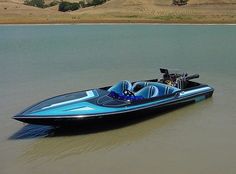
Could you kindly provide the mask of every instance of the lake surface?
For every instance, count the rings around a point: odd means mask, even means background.
[[[0,26],[0,174],[37,174],[48,173],[52,174],[65,173],[118,174],[122,173],[129,174],[133,173],[138,174],[148,173],[175,174],[236,174],[236,91],[236,26],[164,25],[67,25],[49,26]],[[109,85],[123,79],[134,80],[156,78],[159,73],[159,67],[166,67],[180,69],[191,73],[201,73],[199,81],[209,84],[215,88],[214,96],[207,100],[144,120],[130,124],[103,130],[56,130],[50,127],[27,125],[11,119],[12,116],[28,106],[46,98],[65,93],[84,89]]]

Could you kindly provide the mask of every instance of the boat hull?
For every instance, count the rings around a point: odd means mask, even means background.
[[[153,106],[140,108],[136,110],[127,111],[121,112],[116,112],[107,114],[87,115],[76,115],[70,116],[66,115],[62,116],[49,116],[51,115],[45,116],[40,116],[34,115],[30,116],[20,115],[20,114],[14,117],[13,118],[22,122],[33,124],[47,125],[56,126],[73,126],[88,125],[99,124],[103,122],[105,122],[109,123],[113,121],[123,120],[130,119],[140,118],[144,118],[144,119],[154,115],[154,116],[158,114],[159,113],[167,112],[174,109],[193,103],[198,102],[207,98],[211,97],[214,91],[212,87],[211,90],[206,91],[202,93],[197,93],[183,98],[175,99],[175,100]]]

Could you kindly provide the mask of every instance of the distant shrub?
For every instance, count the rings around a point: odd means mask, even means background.
[[[56,5],[59,4],[59,3],[60,2],[55,0],[49,3],[50,4],[45,4],[44,7],[45,8],[51,7]]]
[[[53,0],[55,1],[50,2],[48,6],[51,7],[56,5],[59,4],[59,1]]]
[[[109,0],[93,0],[89,1],[86,5],[87,7],[91,6],[95,6],[100,5],[108,1]]]
[[[80,4],[78,3],[74,3],[63,1],[59,4],[59,6],[58,10],[63,12],[70,11],[78,10],[80,8]]]
[[[86,6],[85,2],[83,1],[79,1],[79,4],[81,8],[85,8]]]
[[[96,5],[94,6],[102,4],[106,2],[106,0],[93,0],[93,5]]]
[[[50,4],[45,4],[44,0],[25,0],[24,3],[26,5],[42,8],[45,8],[57,5],[58,3],[59,5],[59,6],[58,10],[63,12],[70,11],[78,10],[80,8],[84,8],[92,6],[96,6],[104,3],[110,0],[88,0],[86,4],[84,0],[78,2],[78,3],[75,2],[73,3],[65,1],[58,2],[60,1],[56,0],[55,0],[49,3]],[[173,0],[173,2],[176,1],[189,1],[187,0]]]
[[[189,0],[173,0],[173,4],[176,5],[186,5],[188,1]]]
[[[43,8],[45,7],[45,3],[44,0],[25,0],[24,3],[26,5],[32,6],[36,7]]]
[[[87,7],[99,5],[104,3],[108,1],[109,0],[91,0],[87,1],[87,2],[86,4],[84,0],[81,0],[83,1],[79,1],[78,3],[73,3],[65,1],[63,1],[59,3],[59,7],[58,10],[63,12],[70,11],[78,10],[80,8],[85,8]]]

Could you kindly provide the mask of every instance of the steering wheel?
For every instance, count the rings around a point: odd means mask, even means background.
[[[124,95],[127,96],[135,96],[135,94],[131,91],[127,89],[126,88],[123,92]]]

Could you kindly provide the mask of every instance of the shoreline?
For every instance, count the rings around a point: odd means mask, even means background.
[[[83,26],[92,25],[167,25],[172,26],[170,25],[188,26],[190,25],[195,26],[202,26],[200,25],[209,26],[236,26],[236,23],[152,23],[144,22],[146,23],[139,22],[141,23],[136,22],[136,23],[120,22],[120,23],[115,22],[111,23],[104,23],[96,22],[90,23],[92,22],[87,23],[86,22],[82,23],[0,23],[0,26],[35,26],[48,26],[53,25],[57,26],[66,25],[79,25]]]
[[[206,17],[204,20],[199,20],[193,17],[193,19],[175,19],[175,16],[173,16],[173,19],[169,20],[152,19],[138,18],[132,18],[134,19],[127,18],[121,19],[123,18],[117,18],[113,17],[109,18],[101,18],[99,19],[90,17],[86,19],[76,19],[70,16],[69,17],[61,18],[60,17],[48,18],[46,19],[41,17],[39,18],[35,17],[30,19],[28,18],[16,17],[12,17],[8,20],[0,18],[0,25],[39,25],[61,25],[59,24],[68,25],[73,25],[94,24],[144,24],[173,25],[226,25],[235,25],[236,23],[236,17],[235,15],[235,19],[229,20],[231,19],[223,19],[210,18],[210,19]]]
[[[47,22],[43,21],[33,21],[33,20],[29,22],[24,21],[16,22],[9,22],[5,23],[0,21],[0,26],[7,25],[51,25],[119,25],[123,24],[128,25],[133,25],[137,24],[138,26],[139,24],[146,25],[144,24],[151,25],[236,25],[236,23],[232,22],[221,22],[223,21],[215,22],[211,21],[197,22],[195,21],[191,22],[171,21],[168,22],[164,21],[146,20],[142,20],[136,19],[138,20],[82,20],[78,22],[66,21],[68,20],[63,21],[63,20],[58,22],[58,21]]]

